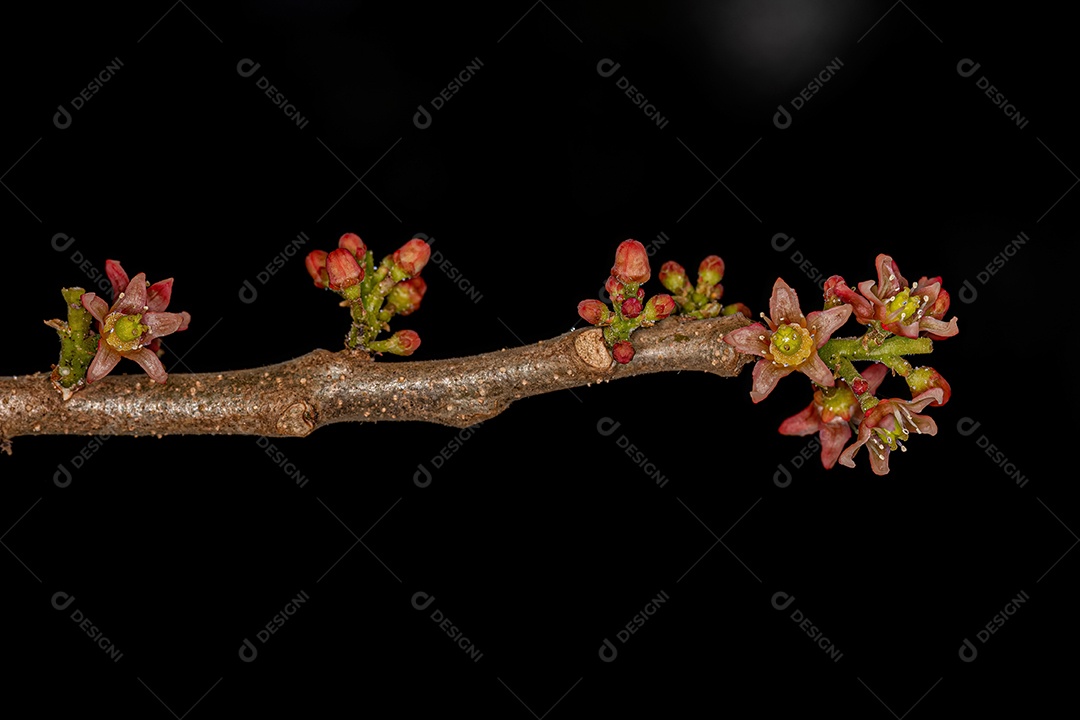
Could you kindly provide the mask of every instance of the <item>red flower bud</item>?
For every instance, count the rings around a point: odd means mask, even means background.
[[[710,255],[703,260],[699,266],[698,275],[699,283],[703,283],[710,286],[715,285],[722,280],[725,267],[723,260],[718,255]]]
[[[344,233],[339,240],[339,248],[343,248],[348,250],[355,256],[358,261],[362,263],[367,250],[366,246],[360,237],[353,233]]]
[[[328,274],[328,285],[331,290],[341,290],[357,284],[364,278],[364,269],[358,263],[354,255],[348,249],[340,248],[329,253],[326,258],[326,270]]]
[[[622,313],[625,317],[633,319],[637,317],[642,313],[643,307],[641,302],[638,298],[635,297],[624,300],[621,306]]]
[[[628,239],[620,244],[617,249],[615,263],[610,272],[621,282],[642,284],[647,281],[651,275],[647,251],[642,243],[632,239]]]
[[[387,351],[400,355],[407,356],[412,354],[420,345],[420,337],[414,330],[403,330],[397,332],[389,339],[391,347]]]
[[[601,325],[606,323],[610,314],[608,307],[603,303],[598,300],[592,299],[582,300],[578,305],[578,314],[587,322],[593,325]]]
[[[676,307],[674,299],[670,295],[662,294],[651,297],[647,303],[644,310],[646,319],[650,321],[657,321],[669,317]]]
[[[605,284],[605,288],[612,302],[619,302],[622,298],[623,283],[621,283],[613,276],[609,276]]]
[[[615,343],[612,349],[612,353],[615,360],[622,364],[630,363],[635,354],[635,350],[630,342],[623,340]]]
[[[916,368],[909,373],[906,380],[913,399],[931,389],[938,388],[942,391],[942,399],[940,403],[935,400],[931,402],[929,406],[937,406],[946,404],[951,396],[951,386],[940,373],[931,367],[924,366]]]
[[[427,288],[426,283],[422,277],[416,277],[395,284],[386,296],[386,300],[395,310],[398,314],[403,316],[408,315],[418,309]]]
[[[314,250],[309,253],[305,259],[305,265],[307,270],[314,281],[315,286],[321,289],[326,289],[328,285],[327,258],[328,253],[321,250]]]
[[[927,309],[926,314],[933,318],[941,320],[949,308],[951,299],[949,294],[945,289],[940,289],[937,298],[931,307]]]
[[[726,316],[733,315],[737,313],[742,313],[745,318],[751,318],[752,314],[749,308],[744,303],[732,303],[734,304],[725,305],[722,310],[721,314]]]
[[[419,274],[430,258],[430,246],[423,239],[413,238],[393,253],[393,263],[410,276],[415,276]]]
[[[659,274],[659,278],[664,287],[672,293],[679,295],[690,289],[685,270],[681,265],[674,261],[668,261],[663,264]]]
[[[867,392],[869,388],[869,383],[865,379],[859,378],[853,381],[851,385],[852,391],[857,395],[861,395]]]

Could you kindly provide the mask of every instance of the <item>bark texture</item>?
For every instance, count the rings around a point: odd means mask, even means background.
[[[337,422],[420,421],[463,427],[494,417],[516,400],[545,393],[655,372],[701,371],[724,377],[736,376],[753,357],[740,353],[722,340],[725,333],[750,323],[740,315],[704,320],[673,317],[632,335],[636,353],[629,365],[614,363],[598,328],[581,329],[531,345],[447,360],[379,362],[362,353],[316,351],[289,361],[263,367],[219,373],[170,374],[166,384],[156,384],[144,375],[111,375],[88,386],[64,402],[48,373],[0,378],[0,443],[9,453],[11,438],[24,435],[173,435],[223,434],[304,437],[319,427]]]

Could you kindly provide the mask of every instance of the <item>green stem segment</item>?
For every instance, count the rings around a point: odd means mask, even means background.
[[[861,338],[834,338],[825,343],[818,351],[820,357],[832,367],[836,362],[835,358],[844,357],[853,360],[860,360],[885,362],[886,358],[915,354],[927,354],[933,351],[933,340],[924,337],[910,338],[892,336],[883,341],[880,345],[870,343],[864,346]]]
[[[830,339],[818,352],[822,360],[854,390],[856,380],[865,380],[853,365],[852,361],[871,361],[880,362],[897,374],[906,377],[912,370],[912,365],[902,356],[912,354],[927,354],[932,352],[933,344],[930,338],[909,338],[892,336],[879,343],[864,342],[865,338],[840,338]],[[867,411],[880,402],[868,391],[856,395],[863,410]]]
[[[45,323],[57,331],[61,344],[59,360],[52,373],[53,381],[65,390],[72,391],[83,384],[89,366],[97,352],[98,336],[93,327],[94,317],[81,305],[81,297],[85,291],[82,287],[62,288],[61,292],[68,307],[68,321],[52,320]]]

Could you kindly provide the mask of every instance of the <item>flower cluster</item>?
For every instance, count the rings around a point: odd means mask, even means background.
[[[171,298],[173,281],[172,277],[149,286],[143,272],[129,279],[119,262],[109,259],[106,263],[106,273],[113,287],[113,302],[111,306],[95,293],[83,293],[80,304],[94,317],[99,335],[96,355],[89,366],[85,378],[87,383],[92,383],[104,377],[124,358],[137,362],[156,383],[166,383],[167,375],[161,362],[160,338],[178,331],[186,330],[191,316],[186,312],[175,313],[166,311]]]
[[[383,340],[376,339],[380,333],[389,331],[389,322],[394,315],[409,315],[418,309],[428,286],[419,274],[430,258],[430,246],[423,239],[413,238],[393,253],[384,257],[376,269],[373,254],[360,237],[351,232],[339,237],[338,248],[330,252],[315,249],[305,258],[305,265],[317,288],[331,290],[342,297],[342,305],[350,308],[352,326],[346,338],[346,347],[377,353],[387,352],[399,355],[411,355],[419,346],[421,340],[414,330],[401,330]]]
[[[720,303],[724,290],[722,282],[725,266],[724,261],[718,255],[710,255],[699,264],[697,284],[691,284],[684,267],[675,261],[665,262],[660,269],[659,278],[664,287],[671,292],[681,315],[698,318],[709,318],[741,312],[749,318],[750,311],[742,302],[725,306]]]
[[[630,362],[636,352],[629,338],[638,327],[648,327],[669,316],[677,308],[674,299],[668,294],[658,294],[644,301],[644,290],[640,287],[651,278],[651,271],[646,248],[638,240],[628,239],[620,244],[616,251],[615,261],[605,286],[612,303],[612,309],[599,300],[591,299],[581,301],[578,305],[578,313],[585,321],[604,329],[605,340],[615,360],[623,364]]]
[[[879,475],[888,473],[890,452],[898,449],[904,453],[910,434],[936,435],[937,427],[932,419],[920,414],[926,407],[944,405],[952,395],[950,385],[932,366],[913,367],[904,356],[932,352],[932,342],[957,335],[957,319],[943,320],[949,306],[949,294],[941,288],[941,278],[923,278],[909,285],[890,256],[882,254],[876,260],[878,279],[858,283],[858,292],[851,289],[840,275],[829,278],[824,285],[824,309],[804,316],[795,291],[779,278],[774,285],[769,316],[762,315],[765,323],[755,323],[728,333],[724,340],[741,352],[759,357],[753,371],[752,399],[756,404],[769,395],[780,379],[798,370],[813,381],[814,399],[805,409],[781,423],[780,432],[786,435],[819,434],[822,464],[828,469],[838,463],[852,468],[859,448],[868,447],[872,471]],[[875,394],[889,371],[904,376],[912,399],[876,398]],[[835,338],[830,336],[850,318],[867,327],[862,338]],[[860,373],[852,362],[867,361],[875,363]],[[855,429],[857,440],[845,448]]]

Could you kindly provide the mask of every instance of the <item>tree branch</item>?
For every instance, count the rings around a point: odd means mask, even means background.
[[[318,350],[290,361],[264,367],[219,373],[171,374],[166,385],[156,384],[144,375],[106,376],[64,401],[46,373],[17,377],[0,377],[0,444],[10,453],[10,439],[24,435],[175,435],[226,434],[301,437],[324,425],[341,422],[422,421],[462,428],[493,417],[521,398],[644,374],[671,371],[701,371],[724,377],[736,376],[753,357],[740,353],[722,340],[725,333],[750,323],[741,314],[705,320],[674,316],[633,334],[636,353],[629,364],[613,363],[598,327],[578,330],[532,345],[455,359],[399,362],[375,362],[364,352]]]

